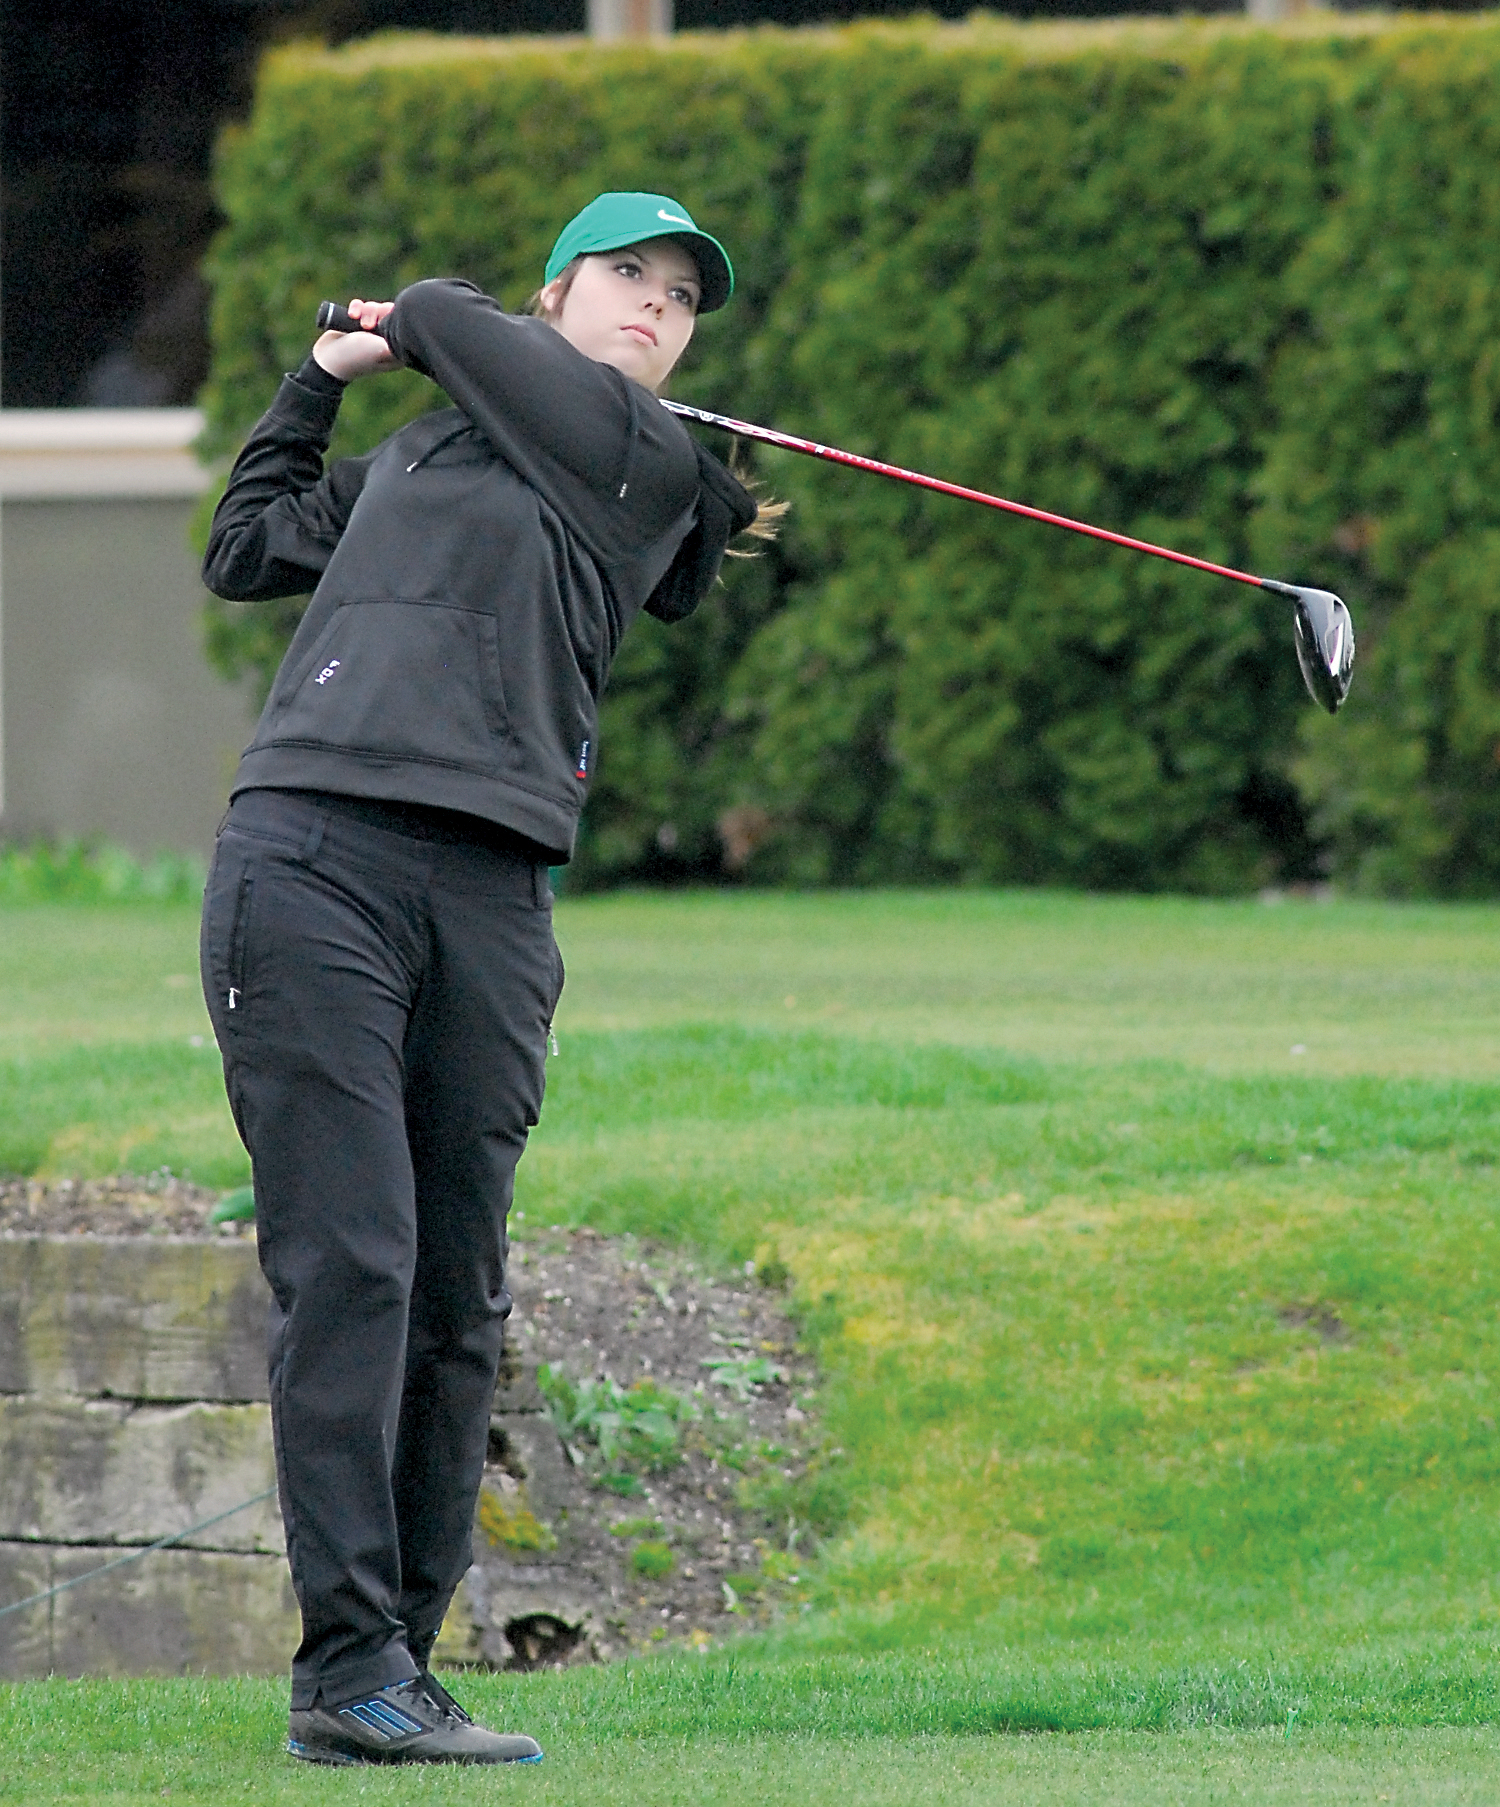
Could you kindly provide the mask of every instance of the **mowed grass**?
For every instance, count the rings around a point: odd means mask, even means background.
[[[557,1746],[544,1770],[502,1778],[360,1776],[365,1792],[471,1792],[486,1785],[600,1800],[804,1800],[854,1788],[875,1800],[1492,1800],[1500,1664],[1497,1221],[1500,1162],[1500,911],[959,893],[838,897],[630,896],[564,901],[557,927],[570,972],[543,1121],[521,1171],[517,1229],[574,1221],[694,1248],[714,1262],[781,1265],[821,1363],[825,1459],[775,1501],[780,1540],[796,1546],[777,1629],[689,1664],[638,1665],[596,1676],[474,1681]],[[62,908],[0,911],[0,1166],[105,1172],[127,1152],[228,1185],[243,1173],[195,986],[190,913]],[[12,1696],[13,1714],[62,1713],[83,1748],[137,1755],[52,1767],[43,1730],[0,1732],[36,1786],[124,1800],[171,1792],[353,1791],[355,1779],[266,1772],[280,1724],[280,1689],[211,1691],[218,1732],[167,1734],[188,1695],[45,1685]],[[1067,1737],[995,1742],[976,1733],[1031,1728]]]
[[[1497,914],[1484,908],[1092,898],[1041,892],[837,895],[656,894],[564,901],[557,922],[571,976],[558,1022],[563,1030],[617,1033],[713,1024],[775,1035],[806,1031],[892,1047],[975,1046],[1054,1064],[1180,1063],[1204,1074],[1373,1075],[1500,1081],[1500,960],[1494,958]],[[243,1183],[249,1171],[222,1100],[215,1052],[197,984],[196,911],[179,906],[0,906],[0,1171],[91,1174],[165,1166],[224,1187]],[[621,1100],[622,1121],[640,1117]]]
[[[574,1029],[625,1030],[710,1022],[776,1031],[807,1027],[892,1042],[975,1044],[1061,1061],[1173,1060],[1214,1072],[1301,1071],[1500,1080],[1500,912],[1488,907],[1090,897],[1051,892],[838,893],[640,893],[562,901],[556,920],[570,975],[559,1022]],[[207,1033],[197,982],[196,912],[179,907],[0,906],[0,1057]]]
[[[44,1682],[0,1690],[0,1730],[7,1760],[0,1772],[0,1800],[134,1807],[163,1800],[288,1802],[370,1800],[457,1802],[503,1799],[616,1807],[787,1804],[846,1799],[885,1803],[1141,1804],[1302,1803],[1493,1803],[1500,1734],[1490,1725],[1423,1727],[1308,1722],[1292,1707],[1278,1725],[1252,1730],[1163,1710],[1140,1677],[1121,1673],[1102,1728],[1026,1737],[984,1735],[1010,1729],[1002,1711],[1027,1685],[1015,1666],[957,1663],[921,1668],[911,1658],[881,1663],[772,1664],[759,1669],[713,1661],[653,1664],[539,1677],[471,1677],[456,1686],[488,1723],[530,1727],[548,1753],[542,1765],[513,1770],[311,1770],[284,1757],[284,1687],[264,1681]],[[1110,1691],[1101,1675],[1096,1712]]]
[[[164,1166],[207,1185],[229,1187],[246,1183],[250,1170],[225,1104],[221,1067],[198,983],[196,909],[136,904],[97,907],[57,904],[0,907],[0,1173],[90,1177],[121,1172],[148,1173]]]
[[[1302,1072],[1500,1080],[1500,910],[1482,907],[1101,897],[1050,892],[934,892],[771,895],[748,893],[639,894],[564,902],[557,920],[571,978],[560,1020],[574,1029],[613,1030],[712,1022],[771,1030],[808,1027],[890,1042],[973,1044],[1065,1062],[1171,1060],[1214,1073]]]

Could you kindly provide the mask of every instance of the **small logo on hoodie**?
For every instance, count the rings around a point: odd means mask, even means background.
[[[320,687],[326,685],[340,667],[342,661],[334,659],[316,676],[315,681]]]
[[[591,742],[586,740],[582,743],[576,764],[575,773],[576,779],[585,780],[588,775]]]

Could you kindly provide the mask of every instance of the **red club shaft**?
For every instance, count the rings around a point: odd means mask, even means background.
[[[676,415],[755,440],[981,504],[1256,587],[1278,589],[1285,587],[1263,578],[1073,519],[800,437],[664,399],[663,406]]]
[[[673,401],[662,402],[674,414],[748,438],[977,503],[1160,558],[1241,583],[1295,597],[1296,588],[1070,518],[796,436]],[[318,310],[318,327],[338,331],[364,330],[341,306],[325,300]]]

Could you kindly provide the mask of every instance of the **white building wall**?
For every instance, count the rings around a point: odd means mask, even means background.
[[[588,0],[587,21],[590,35],[597,40],[608,41],[670,35],[673,31],[674,13],[673,0]]]
[[[193,410],[0,411],[0,841],[98,837],[145,855],[160,849],[208,852],[237,758],[254,725],[247,692],[216,677],[203,656],[198,561],[187,536],[207,477],[190,450],[202,422]]]

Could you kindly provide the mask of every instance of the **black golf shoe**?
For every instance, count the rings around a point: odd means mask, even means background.
[[[366,1763],[445,1763],[484,1764],[541,1762],[543,1752],[533,1739],[520,1735],[494,1733],[478,1726],[430,1675],[422,1675],[336,1707],[319,1706],[290,1713],[288,1749],[292,1757],[336,1766]]]

